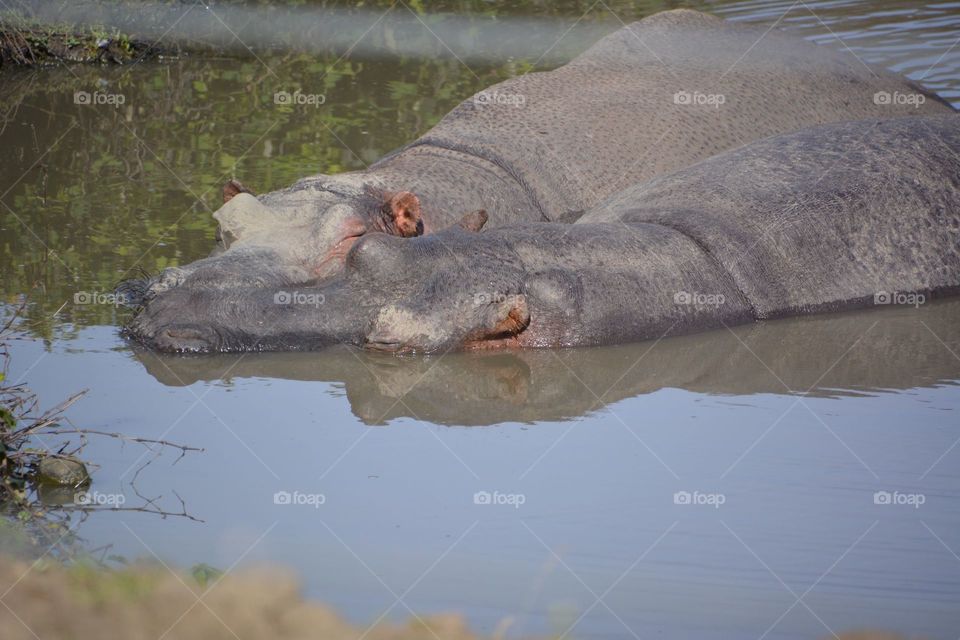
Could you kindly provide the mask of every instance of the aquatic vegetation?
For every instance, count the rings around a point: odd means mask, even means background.
[[[80,487],[90,479],[77,468],[84,466],[74,458],[83,445],[65,443],[57,451],[41,446],[38,441],[45,436],[61,436],[64,423],[63,412],[84,395],[85,391],[77,393],[50,409],[40,411],[38,399],[25,384],[18,382],[8,383],[9,357],[7,343],[12,337],[18,313],[13,313],[0,328],[0,358],[2,362],[0,369],[0,504],[12,503],[23,507],[29,504],[30,482],[38,476],[41,466],[50,468],[45,475],[47,483],[57,483],[57,473],[63,473],[62,479],[74,483],[73,489]],[[60,465],[49,464],[60,461]]]
[[[8,382],[10,359],[8,343],[18,337],[17,322],[23,309],[22,305],[0,324],[0,523],[4,528],[0,533],[4,548],[14,547],[30,555],[29,548],[51,552],[56,557],[71,558],[88,553],[79,547],[70,527],[72,515],[79,514],[81,518],[95,510],[132,511],[151,513],[164,517],[172,515],[196,519],[188,513],[182,498],[179,511],[171,511],[160,506],[158,499],[141,496],[135,486],[136,476],[152,459],[141,465],[130,484],[140,503],[127,505],[124,495],[89,493],[91,482],[88,467],[95,466],[80,457],[90,436],[120,439],[155,449],[172,448],[182,455],[199,449],[166,441],[127,436],[123,434],[75,427],[65,416],[67,409],[85,395],[85,390],[77,392],[52,408],[42,409],[38,398],[24,382]]]

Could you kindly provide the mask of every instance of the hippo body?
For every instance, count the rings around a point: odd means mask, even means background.
[[[166,271],[130,291],[149,298],[174,287],[219,288],[306,285],[337,275],[352,243],[373,229],[377,193],[413,192],[422,204],[423,228],[428,233],[452,226],[464,212],[485,209],[493,227],[521,222],[569,222],[621,190],[764,137],[819,124],[865,118],[945,113],[953,110],[940,99],[900,77],[866,66],[857,58],[759,27],[731,23],[690,9],[659,13],[608,35],[564,67],[509,79],[463,102],[422,137],[362,171],[305,178],[289,188],[259,196],[240,194],[215,214],[230,248],[214,256]]]
[[[457,227],[410,239],[372,233],[358,241],[346,256],[344,271],[329,281],[291,291],[270,287],[221,290],[179,287],[154,298],[132,324],[131,333],[155,349],[175,351],[297,350],[346,343],[384,351],[443,352],[456,348],[555,347],[622,343],[784,316],[845,309],[956,293],[960,285],[960,116],[954,114],[828,124],[763,139],[615,194],[569,225],[521,223],[473,233]]]

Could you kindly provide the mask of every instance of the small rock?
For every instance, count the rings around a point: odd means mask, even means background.
[[[89,480],[89,475],[83,463],[72,459],[46,457],[41,460],[37,473],[40,481],[53,484],[77,486]]]
[[[76,496],[79,490],[78,488],[71,486],[66,486],[44,482],[40,482],[36,484],[37,496],[40,502],[44,505],[49,507],[76,506]]]

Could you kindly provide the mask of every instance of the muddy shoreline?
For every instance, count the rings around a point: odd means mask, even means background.
[[[110,33],[91,29],[63,30],[19,24],[14,20],[0,19],[0,67],[30,67],[60,64],[64,62],[94,64],[125,64],[140,60],[180,54],[177,50],[156,46],[142,39],[117,32]]]

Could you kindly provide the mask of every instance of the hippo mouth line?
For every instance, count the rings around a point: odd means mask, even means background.
[[[410,348],[399,341],[376,339],[378,340],[367,340],[362,344],[363,348],[371,351],[387,353],[409,353],[413,351]]]
[[[160,350],[179,353],[205,353],[217,351],[217,344],[210,334],[197,328],[185,326],[169,327],[162,330],[152,339],[154,346]]]

